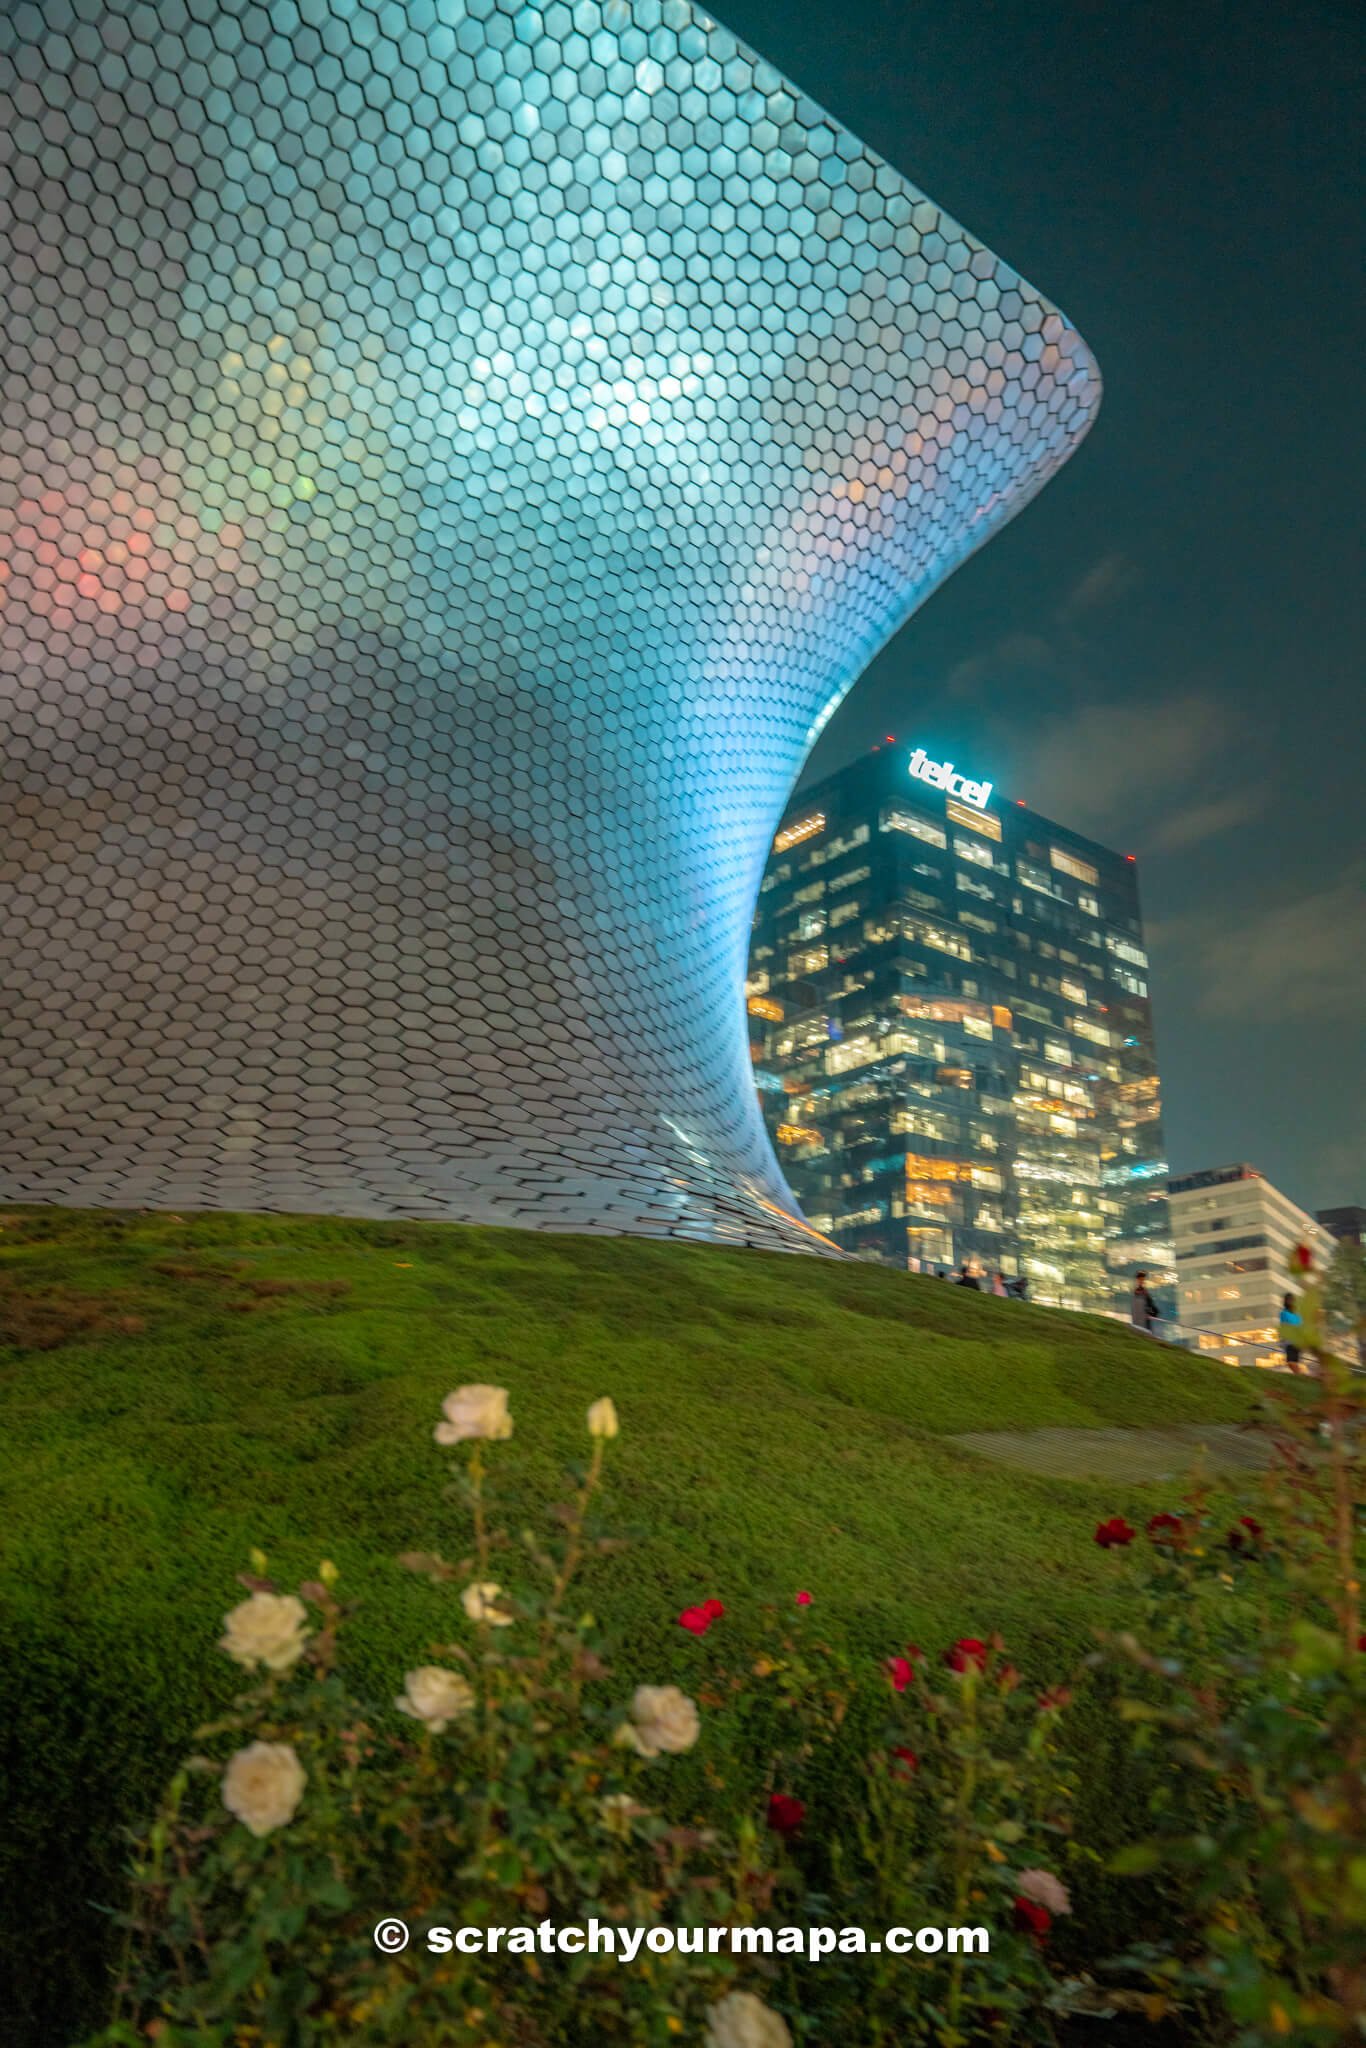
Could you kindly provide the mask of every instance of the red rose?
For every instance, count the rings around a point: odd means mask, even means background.
[[[1017,1896],[1013,1902],[1013,1922],[1017,1931],[1028,1934],[1038,1947],[1042,1948],[1051,1926],[1051,1915],[1046,1908],[1022,1896]]]
[[[803,1802],[794,1796],[783,1793],[775,1793],[770,1797],[767,1816],[769,1828],[786,1838],[792,1837],[800,1828],[805,1816],[805,1807]]]
[[[809,1591],[803,1590],[796,1593],[795,1598],[795,1603],[799,1605],[809,1605],[812,1601],[812,1596]]]
[[[944,1653],[944,1663],[953,1671],[962,1673],[971,1669],[984,1670],[987,1659],[986,1645],[978,1639],[961,1639]]]
[[[924,1660],[925,1653],[919,1645],[911,1643],[904,1646],[904,1655],[914,1663],[918,1660]]]
[[[1153,1543],[1159,1545],[1178,1542],[1183,1534],[1183,1522],[1181,1517],[1167,1512],[1162,1512],[1151,1517],[1146,1525],[1148,1534]]]
[[[679,1626],[700,1637],[707,1633],[714,1618],[706,1606],[693,1606],[682,1611],[677,1618]]]
[[[1115,1516],[1097,1526],[1094,1538],[1095,1542],[1104,1549],[1127,1546],[1134,1539],[1135,1531],[1122,1516]]]
[[[703,1611],[713,1620],[723,1617],[726,1611],[724,1605],[720,1600],[713,1598],[703,1603]]]
[[[1258,1542],[1263,1533],[1262,1525],[1250,1516],[1241,1516],[1238,1524],[1229,1534],[1228,1539],[1229,1547],[1235,1550],[1243,1548],[1245,1544]]]
[[[1312,1266],[1312,1254],[1308,1246],[1299,1243],[1295,1248],[1292,1257],[1292,1263],[1299,1270],[1306,1273],[1310,1271]]]
[[[896,1761],[893,1768],[898,1776],[909,1777],[919,1768],[919,1759],[917,1754],[906,1746],[894,1746],[891,1751],[891,1755]]]
[[[1071,1704],[1072,1694],[1070,1688],[1065,1685],[1060,1685],[1048,1689],[1037,1696],[1037,1703],[1040,1711],[1060,1711]]]
[[[1357,1644],[1357,1648],[1359,1652],[1366,1652],[1366,1633],[1358,1635]]]
[[[892,1656],[886,1660],[885,1667],[894,1689],[899,1692],[904,1691],[915,1679],[915,1671],[913,1666],[904,1656]]]

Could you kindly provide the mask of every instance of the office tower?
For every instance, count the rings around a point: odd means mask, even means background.
[[[1145,1267],[1160,1300],[1173,1281],[1160,1101],[1135,862],[1000,796],[977,769],[970,775],[919,746],[889,743],[799,793],[775,837],[753,930],[748,989],[753,1057],[769,1127],[807,1219],[849,1251],[920,1270],[959,1268],[1027,1278],[1033,1299],[1124,1314],[1134,1272]]]

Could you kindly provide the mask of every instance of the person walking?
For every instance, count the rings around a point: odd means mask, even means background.
[[[981,1291],[979,1280],[970,1273],[968,1265],[966,1261],[961,1264],[959,1273],[954,1284],[977,1291]]]
[[[998,1272],[993,1275],[991,1290],[994,1296],[1000,1298],[1007,1298],[1007,1289],[1004,1276]]]
[[[1296,1308],[1296,1298],[1292,1293],[1285,1293],[1278,1321],[1278,1333],[1287,1366],[1297,1374],[1303,1371],[1300,1346],[1303,1322]]]
[[[1157,1336],[1156,1325],[1160,1320],[1160,1313],[1147,1285],[1147,1271],[1141,1271],[1136,1274],[1130,1304],[1130,1320],[1134,1328],[1150,1336]]]

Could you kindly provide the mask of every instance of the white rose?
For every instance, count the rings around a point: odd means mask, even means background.
[[[663,1752],[682,1753],[694,1746],[700,1733],[700,1718],[696,1704],[675,1685],[661,1687],[641,1686],[635,1691],[627,1721],[618,1732],[617,1740],[634,1748],[642,1757],[652,1758]]]
[[[1065,1885],[1056,1875],[1042,1869],[1030,1869],[1019,1874],[1016,1887],[1017,1893],[1032,1902],[1042,1906],[1053,1916],[1069,1915],[1072,1910],[1069,1894]]]
[[[222,1784],[223,1805],[257,1837],[261,1837],[292,1820],[306,1784],[306,1775],[293,1748],[287,1744],[256,1742],[234,1754],[229,1762]]]
[[[751,1992],[734,1991],[708,2009],[704,2048],[791,2048],[792,2037],[784,2020]]]
[[[506,1389],[484,1384],[470,1384],[457,1389],[446,1396],[442,1404],[445,1420],[435,1425],[434,1436],[438,1444],[448,1446],[467,1440],[502,1440],[512,1437],[513,1425],[508,1409],[508,1397]]]
[[[587,1412],[587,1425],[590,1436],[597,1438],[614,1439],[619,1433],[619,1423],[616,1409],[611,1397],[602,1397],[591,1404]]]
[[[464,1610],[471,1620],[487,1622],[491,1626],[499,1627],[512,1625],[513,1615],[499,1604],[502,1588],[497,1582],[475,1582],[467,1587],[461,1597]]]
[[[462,1676],[445,1668],[427,1665],[405,1673],[405,1692],[396,1698],[395,1704],[401,1712],[425,1722],[434,1734],[442,1733],[451,1720],[471,1712],[475,1705],[475,1695],[471,1686]]]
[[[289,1669],[301,1656],[307,1640],[307,1611],[297,1596],[256,1592],[225,1616],[225,1632],[218,1646],[248,1670],[259,1664],[276,1673]]]

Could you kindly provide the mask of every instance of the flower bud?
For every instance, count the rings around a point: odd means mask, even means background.
[[[616,1409],[611,1397],[605,1396],[593,1402],[587,1412],[587,1425],[590,1436],[603,1439],[614,1439],[619,1433],[619,1423]]]

